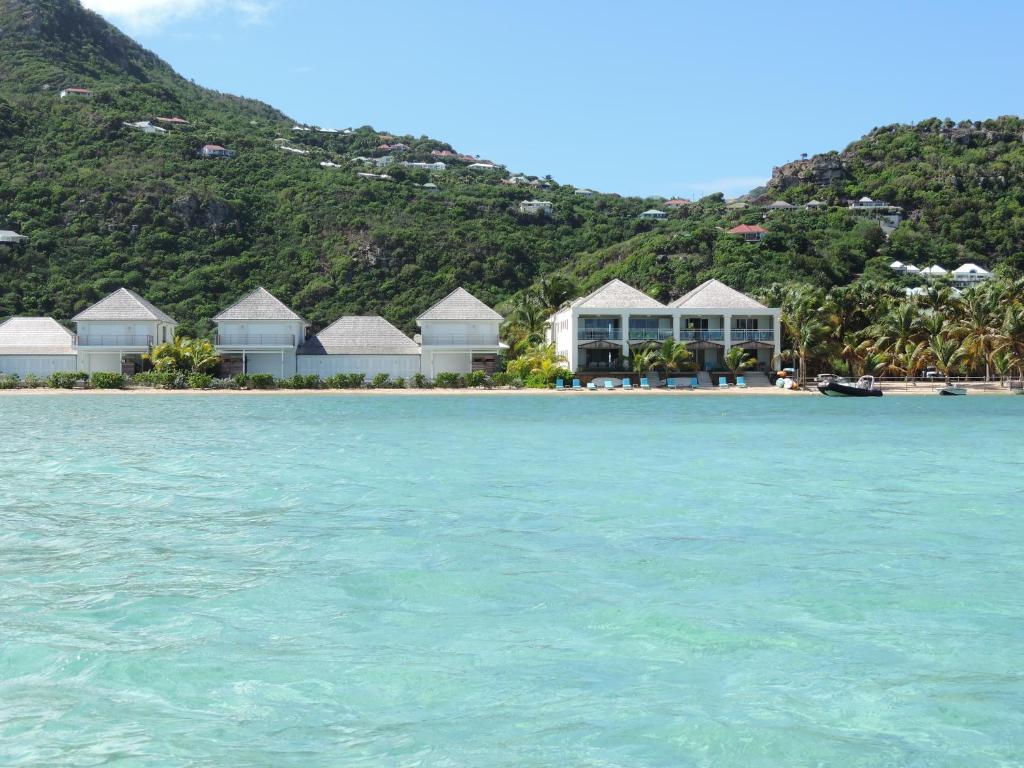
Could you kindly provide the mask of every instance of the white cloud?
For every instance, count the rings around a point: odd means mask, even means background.
[[[686,180],[673,183],[673,189],[699,197],[721,191],[726,197],[731,197],[745,194],[754,188],[765,184],[769,180],[764,176],[728,176],[702,180]]]
[[[169,23],[204,14],[228,12],[238,15],[242,21],[252,23],[262,21],[270,11],[272,4],[270,0],[81,0],[84,6],[112,20],[125,25],[129,30],[137,32],[153,31]]]

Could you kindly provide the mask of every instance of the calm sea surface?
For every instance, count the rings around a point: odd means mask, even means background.
[[[569,393],[555,397],[5,397],[0,403],[0,765],[411,768],[878,766],[1020,766],[1024,757],[1024,398],[886,398],[871,401],[770,397],[630,397]]]

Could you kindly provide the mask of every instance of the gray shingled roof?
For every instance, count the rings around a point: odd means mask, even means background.
[[[299,354],[314,355],[420,355],[420,346],[381,316],[344,316],[299,347]]]
[[[587,296],[574,302],[573,306],[584,308],[664,308],[665,305],[655,299],[618,279],[613,279]]]
[[[463,288],[459,287],[418,317],[417,320],[503,320],[502,316]]]
[[[74,334],[51,318],[45,317],[13,317],[0,325],[0,355],[75,355]]]
[[[675,301],[671,302],[669,306],[679,308],[708,309],[769,309],[749,296],[731,288],[718,280],[712,279],[703,283]]]
[[[155,320],[175,324],[175,320],[135,292],[122,287],[78,314],[71,320],[78,321],[150,321]]]
[[[213,321],[234,320],[297,320],[306,321],[264,288],[259,287],[249,293],[234,304],[214,317]]]

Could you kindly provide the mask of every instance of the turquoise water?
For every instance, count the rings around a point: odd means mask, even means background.
[[[436,767],[661,766],[1010,766],[1024,763],[1024,550],[1022,398],[894,398],[868,401],[772,397],[626,397],[568,393],[557,398],[276,396],[6,397],[0,405],[0,766]]]

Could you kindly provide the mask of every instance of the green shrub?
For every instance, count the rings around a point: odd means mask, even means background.
[[[210,386],[212,389],[225,390],[236,390],[240,387],[234,378],[214,378],[211,382]]]
[[[411,387],[416,388],[429,388],[430,384],[426,376],[422,373],[416,373],[411,377],[410,382]]]
[[[374,376],[371,382],[371,387],[376,389],[387,388],[391,386],[390,377],[388,373],[379,373]]]
[[[314,374],[308,375],[296,374],[289,378],[278,380],[276,385],[280,388],[301,390],[302,389],[316,389],[321,387],[322,383],[318,375]]]
[[[452,372],[443,372],[436,375],[434,379],[434,383],[435,387],[449,389],[458,388],[464,385],[464,380],[460,374]]]
[[[249,377],[244,373],[240,373],[235,374],[232,378],[232,380],[237,388],[242,389],[246,388],[249,384]]]
[[[571,383],[573,376],[572,371],[564,368],[555,368],[547,375],[538,373],[529,375],[525,380],[525,386],[528,388],[553,388],[557,379],[561,378],[565,384]]]
[[[406,388],[406,381],[403,377],[399,377],[393,380],[393,387],[397,389],[402,389]]]
[[[476,388],[487,386],[489,382],[487,375],[484,371],[473,371],[465,376],[465,386]]]
[[[168,389],[179,389],[187,387],[187,377],[183,373],[176,371],[158,371],[152,370],[131,375],[131,384],[137,386],[147,386]]]
[[[189,389],[206,389],[211,388],[214,377],[208,374],[197,373],[193,373],[187,376],[187,384]]]
[[[365,383],[365,375],[361,373],[340,373],[330,376],[325,382],[328,387],[338,389],[349,389],[362,388]]]
[[[78,381],[88,381],[88,374],[84,372],[56,372],[51,374],[48,380],[49,387],[55,388],[72,389]]]
[[[249,375],[249,380],[253,387],[257,389],[270,389],[275,387],[275,379],[272,374],[264,373],[258,373]]]
[[[127,379],[124,374],[108,372],[97,372],[92,374],[90,381],[91,386],[96,389],[123,389],[127,383]]]
[[[523,386],[523,381],[508,372],[502,371],[492,375],[491,380],[492,386],[505,387],[519,387]]]
[[[20,387],[20,378],[15,374],[0,374],[0,389],[15,389]]]
[[[21,385],[26,388],[37,388],[45,386],[45,381],[34,374],[31,373],[26,375]]]

